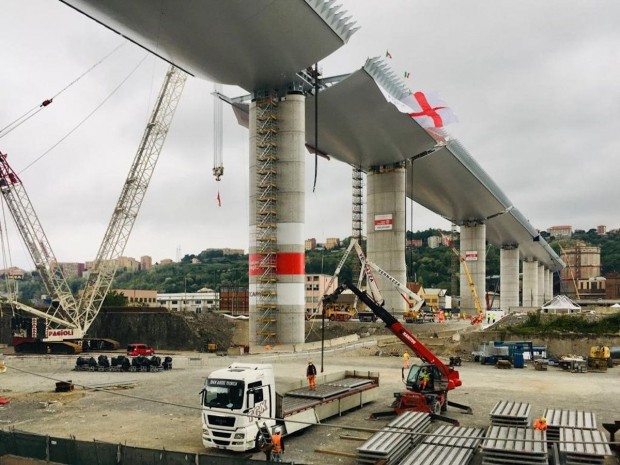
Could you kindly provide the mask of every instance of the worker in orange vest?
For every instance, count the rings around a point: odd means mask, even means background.
[[[310,390],[316,390],[316,376],[317,372],[316,368],[313,363],[312,360],[308,360],[308,365],[306,374],[308,381]]]
[[[534,429],[542,431],[546,431],[547,429],[547,425],[546,418],[544,417],[540,417],[535,420],[533,425]]]
[[[272,458],[271,456],[273,462],[282,462],[282,455],[285,449],[284,442],[279,428],[277,428],[272,435],[272,441],[273,445],[272,452]]]

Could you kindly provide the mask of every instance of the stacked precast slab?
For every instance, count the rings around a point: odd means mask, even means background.
[[[484,436],[484,430],[480,428],[459,427],[444,425],[425,437],[422,444],[415,448],[408,456],[404,458],[400,465],[466,465],[473,459],[474,455]]]
[[[387,463],[399,463],[399,460],[410,452],[416,445],[422,441],[424,435],[430,426],[431,421],[429,413],[415,412],[405,412],[392,421],[380,431],[375,434],[357,449],[357,464],[362,465],[373,465],[381,460],[387,460]]]

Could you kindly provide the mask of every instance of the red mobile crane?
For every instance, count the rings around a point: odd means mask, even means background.
[[[399,321],[364,291],[349,282],[345,282],[337,288],[335,292],[323,298],[325,302],[333,302],[339,294],[348,288],[379,318],[385,323],[387,328],[421,359],[423,364],[411,366],[406,379],[407,390],[401,393],[395,393],[395,400],[392,406],[396,415],[406,411],[415,411],[428,412],[453,423],[458,423],[453,420],[440,416],[440,412],[446,412],[448,405],[464,410],[468,413],[472,413],[471,408],[448,400],[448,392],[462,385],[458,371],[451,366],[447,366],[420,341]]]

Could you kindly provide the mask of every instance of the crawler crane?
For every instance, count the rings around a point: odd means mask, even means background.
[[[100,309],[112,283],[117,266],[117,260],[123,252],[147,189],[187,77],[185,73],[172,66],[167,71],[163,84],[126,180],[79,302],[73,296],[59,266],[20,178],[9,165],[5,154],[0,154],[0,191],[5,200],[45,287],[52,300],[52,307],[46,312],[15,302],[11,303],[17,308],[39,318],[21,319],[14,323],[14,328],[19,334],[14,337],[13,344],[16,352],[79,353],[83,349],[105,349],[119,346],[116,341],[105,339],[92,339],[85,336]]]

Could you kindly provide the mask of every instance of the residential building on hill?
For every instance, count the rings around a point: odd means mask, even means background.
[[[547,231],[550,235],[556,238],[570,238],[572,235],[572,225],[558,225],[556,226],[552,226],[547,229]]]
[[[141,257],[140,258],[140,269],[143,270],[147,271],[151,269],[152,267],[152,257],[150,256],[143,256]]]
[[[340,239],[338,238],[327,238],[325,242],[325,249],[329,250],[338,247],[340,244]]]
[[[317,242],[315,238],[309,238],[311,239],[306,239],[304,245],[305,243],[305,250],[314,250],[317,246]]]

